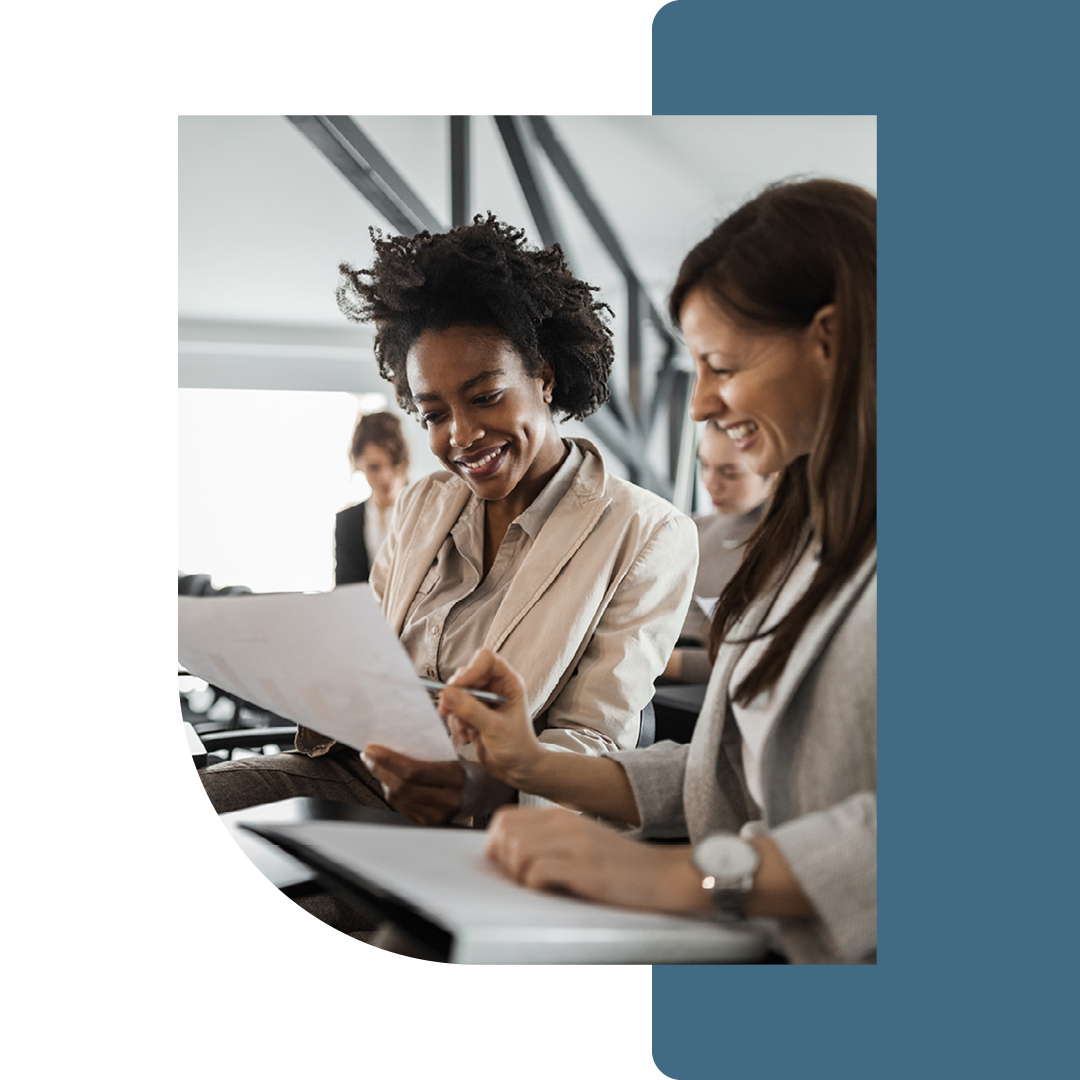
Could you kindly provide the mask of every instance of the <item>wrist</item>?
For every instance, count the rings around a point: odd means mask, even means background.
[[[537,740],[527,752],[519,757],[513,769],[509,770],[504,778],[506,783],[516,789],[539,795],[546,794],[541,789],[545,782],[545,767],[551,755]]]
[[[716,914],[723,918],[742,918],[746,913],[747,899],[753,889],[761,864],[761,856],[757,847],[742,837],[722,833],[708,836],[692,849],[692,864],[698,872],[701,889],[709,897]]]
[[[703,876],[692,860],[692,848],[672,848],[672,864],[664,878],[666,896],[659,899],[666,900],[666,904],[680,913],[689,914],[708,913],[712,911],[712,903],[709,891],[702,886]]]

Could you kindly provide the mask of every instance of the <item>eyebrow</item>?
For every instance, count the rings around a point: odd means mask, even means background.
[[[462,383],[459,389],[464,393],[479,384],[491,378],[505,375],[505,370],[500,368],[484,371]],[[413,394],[413,401],[418,404],[440,400],[440,395],[432,393]]]
[[[742,467],[736,463],[723,463],[723,464],[711,466],[718,470],[729,470],[738,472],[742,471]],[[696,456],[699,463],[704,464],[709,464],[701,457],[700,451]]]

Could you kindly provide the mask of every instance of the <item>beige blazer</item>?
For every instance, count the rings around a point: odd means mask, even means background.
[[[485,645],[497,652],[524,678],[529,712],[544,743],[591,754],[636,745],[642,710],[653,696],[653,684],[669,658],[691,598],[697,565],[696,531],[692,521],[664,499],[607,473],[598,450],[586,440],[576,439],[584,458],[570,489],[551,512],[509,588],[486,635]],[[411,602],[419,589],[439,587],[427,577],[439,550],[469,498],[469,487],[455,475],[442,471],[422,479],[398,496],[391,530],[372,568],[371,585],[394,632],[400,634]]]
[[[769,833],[820,915],[817,919],[780,921],[784,948],[791,961],[804,963],[873,962],[876,958],[876,550],[860,565],[838,592],[812,617],[794,649],[775,689],[778,716],[764,744],[761,760],[764,806],[758,809],[745,786],[738,728],[730,710],[729,687],[731,673],[746,644],[724,644],[719,653],[690,746],[664,742],[649,749],[612,755],[625,767],[642,817],[644,835],[687,836],[695,844],[716,832]],[[730,637],[746,638],[759,629],[780,584],[754,603]]]

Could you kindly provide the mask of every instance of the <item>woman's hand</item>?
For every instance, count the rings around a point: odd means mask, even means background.
[[[453,818],[462,808],[466,776],[464,768],[458,761],[425,762],[414,759],[381,746],[371,745],[361,754],[361,760],[382,786],[387,802],[395,809],[413,821],[423,825],[443,824]]]
[[[489,649],[481,649],[467,667],[457,672],[440,694],[438,705],[439,714],[447,720],[452,739],[458,743],[470,743],[475,746],[480,764],[494,777],[516,788],[529,790],[530,775],[534,767],[545,754],[526,712],[524,686],[518,674]],[[488,705],[458,687],[490,691],[506,697],[507,703],[499,705]]]
[[[707,913],[710,909],[709,895],[701,887],[702,876],[692,865],[690,846],[659,846],[635,841],[606,826],[562,809],[503,808],[497,812],[488,831],[487,855],[517,882],[531,888],[564,890],[578,896],[614,905],[668,913]]]

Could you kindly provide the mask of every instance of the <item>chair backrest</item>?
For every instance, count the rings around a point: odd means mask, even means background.
[[[246,586],[239,585],[217,588],[213,587],[210,575],[204,574],[188,574],[178,573],[178,594],[196,596],[235,595],[251,594],[251,589]]]
[[[651,746],[655,741],[655,711],[651,699],[642,711],[639,735],[635,748],[643,748]]]

